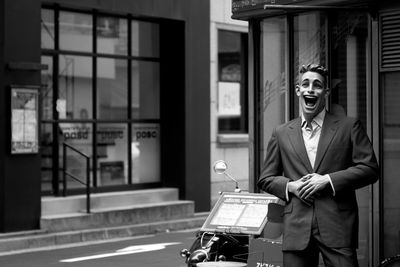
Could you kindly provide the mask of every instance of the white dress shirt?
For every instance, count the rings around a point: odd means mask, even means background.
[[[325,116],[327,110],[323,109],[318,115],[313,118],[311,125],[307,123],[302,113],[301,116],[301,126],[302,134],[308,158],[311,164],[312,168],[314,168],[315,160],[317,152],[318,145]],[[330,177],[327,173],[326,175],[328,178],[334,195],[335,195],[335,191]],[[286,197],[289,201],[288,187],[286,185]]]
[[[302,113],[301,117],[302,121],[301,126],[303,138],[308,157],[311,164],[312,168],[314,168],[314,165],[319,141],[322,127],[326,112],[325,109],[324,110],[320,112],[317,116],[313,118],[313,119],[310,126],[307,122],[304,117]]]

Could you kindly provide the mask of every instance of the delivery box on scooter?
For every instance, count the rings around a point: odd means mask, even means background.
[[[247,267],[283,267],[282,260],[282,236],[283,230],[282,219],[283,206],[277,203],[269,203],[268,215],[268,219],[263,231],[259,237],[254,237],[249,240],[249,252],[247,264]]]
[[[282,260],[282,245],[281,238],[274,239],[266,238],[254,238],[250,240],[249,247],[249,252],[247,264],[247,267],[283,267]]]

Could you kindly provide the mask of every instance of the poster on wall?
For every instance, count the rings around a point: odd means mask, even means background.
[[[17,154],[38,153],[39,149],[38,131],[39,125],[38,126],[39,98],[39,93],[38,88],[11,87],[11,154]]]
[[[240,83],[234,82],[218,82],[218,113],[219,117],[237,117],[241,115],[240,92]]]

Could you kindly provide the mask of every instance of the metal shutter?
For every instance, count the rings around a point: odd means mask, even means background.
[[[396,12],[386,13],[381,14],[381,68],[400,68],[400,10]]]

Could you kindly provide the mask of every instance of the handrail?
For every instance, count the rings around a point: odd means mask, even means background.
[[[76,176],[69,172],[65,170],[65,173],[71,178],[80,183],[84,185],[85,185],[87,184],[83,182],[79,179],[80,178]]]
[[[67,183],[66,181],[67,175],[71,178],[86,186],[86,209],[87,213],[90,213],[90,161],[90,157],[84,153],[80,151],[74,147],[64,142],[63,145],[63,195],[65,198],[67,189]],[[72,150],[82,156],[86,159],[86,183],[82,181],[77,177],[71,173],[67,171],[66,149],[68,148]]]
[[[90,158],[91,157],[87,155],[76,148],[67,143],[64,142],[63,145],[69,148],[75,152],[76,152],[86,158]]]

